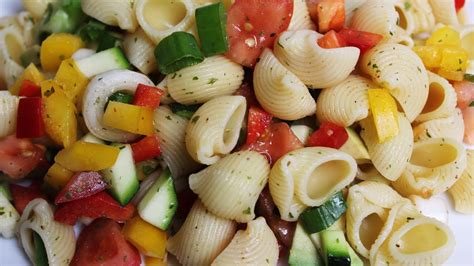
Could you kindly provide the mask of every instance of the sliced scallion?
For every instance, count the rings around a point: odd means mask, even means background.
[[[225,53],[228,49],[228,40],[226,30],[226,15],[224,5],[222,2],[217,3],[198,8],[195,13],[197,29],[201,43],[201,48],[203,52],[206,57],[214,55],[219,54]]]

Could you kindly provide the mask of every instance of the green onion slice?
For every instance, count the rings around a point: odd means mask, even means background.
[[[198,33],[201,43],[201,48],[203,52],[206,57],[214,55],[219,54],[225,53],[228,49],[228,40],[226,30],[226,15],[224,5],[222,2],[217,3],[198,8],[195,13],[197,29]]]

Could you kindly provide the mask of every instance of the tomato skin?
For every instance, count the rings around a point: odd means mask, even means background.
[[[325,122],[320,125],[320,128],[311,134],[308,139],[308,146],[319,146],[333,148],[338,149],[348,140],[348,136],[347,132],[344,127],[339,126],[329,122]]]
[[[11,178],[16,180],[24,178],[42,162],[44,161],[45,148],[43,146],[34,144],[28,139],[18,139],[13,135],[0,139],[0,170]]]
[[[465,128],[464,139],[465,144],[474,145],[474,107],[468,107],[463,110],[463,116]]]
[[[102,217],[106,217],[122,223],[132,218],[135,211],[135,205],[129,204],[123,207],[108,194],[104,191],[85,198],[79,199],[61,204],[54,215],[54,219],[59,222],[71,225],[74,225],[77,220],[81,217],[97,218]]]
[[[138,84],[137,89],[134,96],[133,103],[134,105],[148,107],[155,109],[159,106],[160,102],[160,99],[163,94],[162,90],[156,87],[150,86],[143,84]]]
[[[383,38],[383,36],[379,34],[349,29],[345,28],[338,32],[339,37],[343,39],[347,46],[353,46],[359,48],[362,54],[363,53],[368,50],[377,45]]]
[[[83,198],[85,198],[98,193],[106,189],[107,185],[103,180],[101,175],[97,172],[81,172],[75,174],[63,188],[60,192],[55,199],[55,204],[57,205],[61,203],[67,202]]]
[[[464,7],[465,3],[465,0],[455,0],[455,6],[456,12],[457,12]]]
[[[264,48],[272,47],[277,35],[288,28],[293,12],[293,0],[236,0],[228,11],[227,20],[227,32],[229,40],[229,51],[225,54],[233,61],[247,67],[253,67]]]
[[[347,45],[345,39],[344,39],[337,33],[333,30],[332,30],[328,32],[322,37],[317,40],[319,46],[327,49],[344,47]]]
[[[453,81],[453,86],[457,94],[457,106],[462,109],[463,109],[469,106],[472,101],[474,101],[474,83],[473,83],[469,81]]]
[[[11,192],[15,208],[21,215],[29,202],[37,198],[40,198],[47,199],[46,195],[40,190],[40,185],[35,183],[34,183],[29,186],[30,187],[25,187],[18,185],[14,184],[10,184],[10,192]]]
[[[115,221],[105,218],[96,219],[96,220],[83,229],[78,238],[75,254],[70,265],[73,266],[91,265],[112,266],[139,266],[141,263],[140,255],[136,248],[134,247],[126,241],[121,232],[121,227]]]
[[[131,147],[133,152],[133,156],[135,163],[150,159],[157,157],[161,154],[160,142],[158,136],[154,135],[152,136],[148,136],[137,142],[132,144]]]
[[[259,137],[264,134],[270,125],[272,121],[273,116],[260,108],[255,106],[250,106],[248,114],[247,135],[246,144],[250,144],[256,142]]]
[[[16,134],[17,138],[34,138],[41,137],[45,135],[45,127],[43,117],[43,99],[39,97],[27,97],[25,98],[20,98],[18,106],[17,117]]]

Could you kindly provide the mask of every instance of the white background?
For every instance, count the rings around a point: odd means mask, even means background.
[[[462,215],[454,212],[451,199],[446,195],[440,195],[446,201],[449,206],[449,226],[454,231],[456,242],[456,246],[454,252],[445,265],[470,265],[470,266],[474,265],[474,215]],[[5,240],[7,239],[0,238],[0,266],[13,265],[29,265],[31,264],[15,239]],[[21,10],[21,0],[0,0],[0,17],[10,14],[13,14]],[[472,23],[474,23],[474,0],[467,0],[467,9],[470,15],[468,20]],[[105,0],[96,0],[100,2]],[[444,0],[447,1],[455,1],[453,0]]]

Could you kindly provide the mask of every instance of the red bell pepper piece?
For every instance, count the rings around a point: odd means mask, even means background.
[[[328,147],[338,149],[348,140],[348,136],[347,132],[344,127],[339,126],[329,122],[325,122],[320,125],[320,128],[311,134],[308,139],[308,146],[317,146]]]
[[[456,12],[457,12],[464,7],[465,3],[465,0],[455,0],[455,6]]]
[[[19,96],[30,97],[41,97],[41,87],[36,85],[35,83],[29,80],[24,80],[21,85],[20,88],[19,92]]]
[[[134,105],[148,107],[155,109],[159,106],[160,102],[160,99],[163,94],[162,90],[156,87],[146,85],[142,84],[138,84],[138,86],[134,96],[133,103]]]
[[[319,46],[323,48],[329,49],[332,48],[338,48],[347,46],[345,40],[337,33],[333,30],[332,30],[328,32],[322,37],[317,40]]]
[[[154,135],[152,136],[148,136],[135,143],[131,144],[131,146],[135,163],[150,159],[157,157],[161,154],[160,141],[158,137],[159,136]]]
[[[247,129],[247,135],[246,144],[250,144],[255,142],[260,136],[264,134],[269,127],[272,121],[273,116],[260,108],[252,105],[249,109]]]
[[[359,48],[362,54],[363,53],[368,50],[377,45],[383,38],[383,36],[379,34],[349,29],[345,28],[338,32],[339,37],[343,39],[347,46],[353,46]]]
[[[60,205],[55,214],[54,219],[59,222],[71,225],[74,225],[79,218],[82,217],[96,218],[103,217],[109,218],[119,222],[127,221],[133,217],[135,210],[135,205],[129,204],[123,207],[108,194],[104,191],[85,198],[79,199],[65,203]]]
[[[81,172],[75,174],[62,189],[55,199],[55,204],[58,204],[75,200],[85,198],[98,193],[106,189],[107,185],[102,178],[102,176],[97,172]]]
[[[20,98],[19,102],[17,114],[16,137],[19,138],[34,138],[43,136],[45,134],[43,117],[42,116],[42,99],[38,97],[29,97],[27,98]]]
[[[40,185],[36,183],[32,183],[29,187],[25,187],[18,185],[14,184],[10,184],[10,192],[11,192],[15,208],[21,215],[29,202],[37,198],[47,199],[45,194],[40,190]]]

